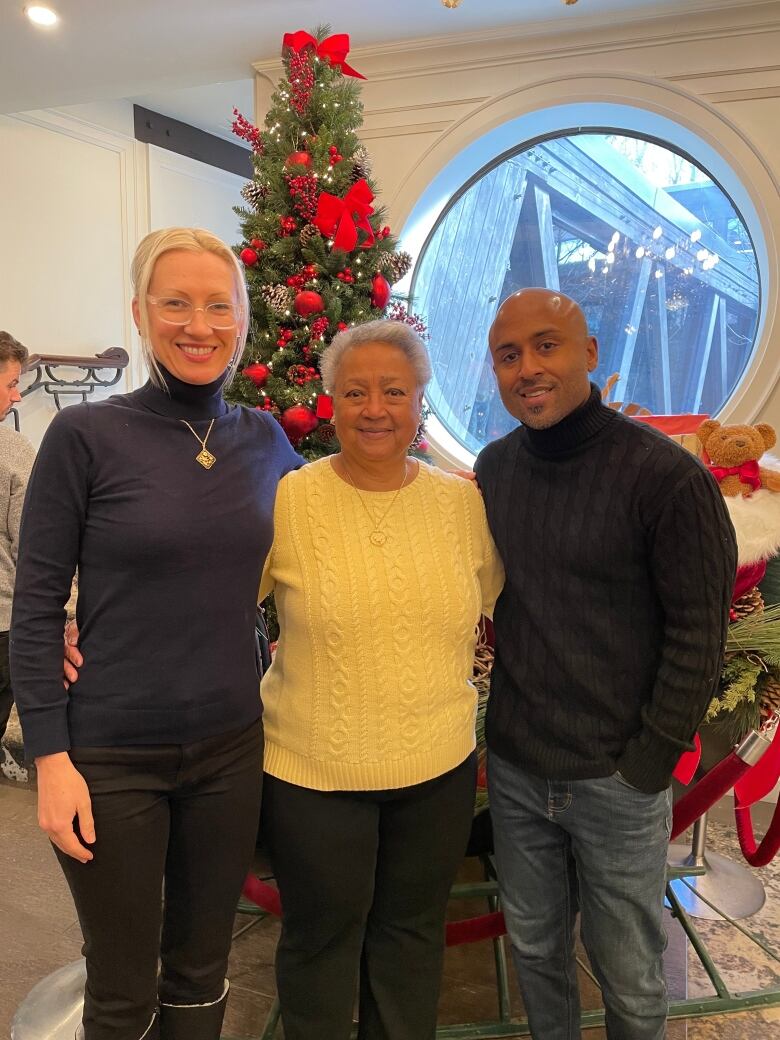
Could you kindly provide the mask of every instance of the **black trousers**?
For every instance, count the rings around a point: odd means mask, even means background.
[[[464,855],[472,820],[476,775],[476,754],[472,754],[462,765],[440,777],[405,789],[370,792],[321,792],[299,787],[266,775],[262,821],[283,906],[282,930],[276,957],[277,985],[286,1040],[348,1040],[359,974],[359,1037],[363,1040],[430,1040],[435,1033],[444,946],[445,910],[449,891]]]
[[[87,973],[84,1013],[85,1040],[138,1040],[146,1031],[158,1003],[194,1005],[212,1003],[222,996],[236,904],[253,855],[258,826],[262,781],[263,724],[259,721],[248,728],[189,744],[72,749],[71,758],[90,788],[96,832],[93,861],[84,865],[56,850],[73,896],[83,934]]]
[[[9,657],[9,632],[0,632],[0,741],[4,737],[8,721],[14,701],[10,678]]]

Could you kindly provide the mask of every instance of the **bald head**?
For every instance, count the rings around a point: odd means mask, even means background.
[[[544,288],[526,288],[515,293],[502,303],[490,330],[489,343],[499,390],[504,404],[508,411],[526,425],[541,429],[554,425],[588,399],[590,391],[589,375],[596,367],[598,356],[596,339],[589,335],[585,316],[577,303],[562,293]]]
[[[511,321],[514,316],[533,313],[543,317],[546,313],[553,323],[566,325],[572,332],[586,338],[588,334],[587,321],[581,308],[573,299],[559,292],[545,288],[523,288],[510,296],[502,303],[498,310],[490,331],[490,343],[492,347],[497,326],[506,321]]]

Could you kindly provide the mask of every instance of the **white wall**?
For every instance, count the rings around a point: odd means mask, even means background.
[[[231,208],[244,203],[239,192],[246,180],[239,176],[149,144],[148,152],[149,215],[151,228],[174,226],[204,226],[231,245],[241,240],[239,219]]]
[[[70,355],[91,355],[112,346],[129,346],[131,326],[125,303],[130,293],[127,259],[130,242],[136,240],[134,146],[133,138],[117,129],[106,129],[70,113],[40,112],[0,118],[0,226],[3,230],[0,251],[0,325],[21,340],[31,352]],[[54,412],[54,400],[39,390],[20,406],[23,432],[36,444]]]
[[[173,224],[205,226],[232,244],[238,240],[238,221],[231,208],[239,203],[242,178],[134,140],[131,103],[115,102],[0,117],[0,328],[7,329],[36,354],[91,355],[113,346],[123,346],[131,356],[131,364],[116,389],[96,392],[95,398],[139,385],[145,377],[129,306],[131,295],[129,265],[136,243],[148,230]],[[54,399],[38,389],[19,406],[22,432],[37,445],[55,410]],[[66,378],[78,378],[80,371],[60,370]]]

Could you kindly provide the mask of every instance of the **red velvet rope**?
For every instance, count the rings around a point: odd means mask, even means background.
[[[770,863],[780,849],[780,802],[776,806],[771,823],[762,841],[757,845],[755,839],[750,805],[740,805],[737,792],[735,790],[735,822],[741,850],[747,862],[754,867],[763,867]]]
[[[507,932],[502,912],[494,912],[474,918],[448,923],[446,927],[446,945],[451,946],[499,937]],[[278,890],[266,882],[251,874],[246,877],[242,891],[244,897],[273,916],[281,916],[281,902]]]
[[[275,916],[281,916],[281,901],[277,889],[249,873],[245,880],[242,891],[243,896],[266,912]]]
[[[733,752],[709,772],[688,792],[675,804],[671,838],[673,840],[682,833],[734,786],[750,767]]]

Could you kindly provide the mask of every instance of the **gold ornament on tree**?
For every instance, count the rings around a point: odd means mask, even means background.
[[[449,9],[453,9],[457,8],[460,4],[462,0],[441,0],[443,6]]]

